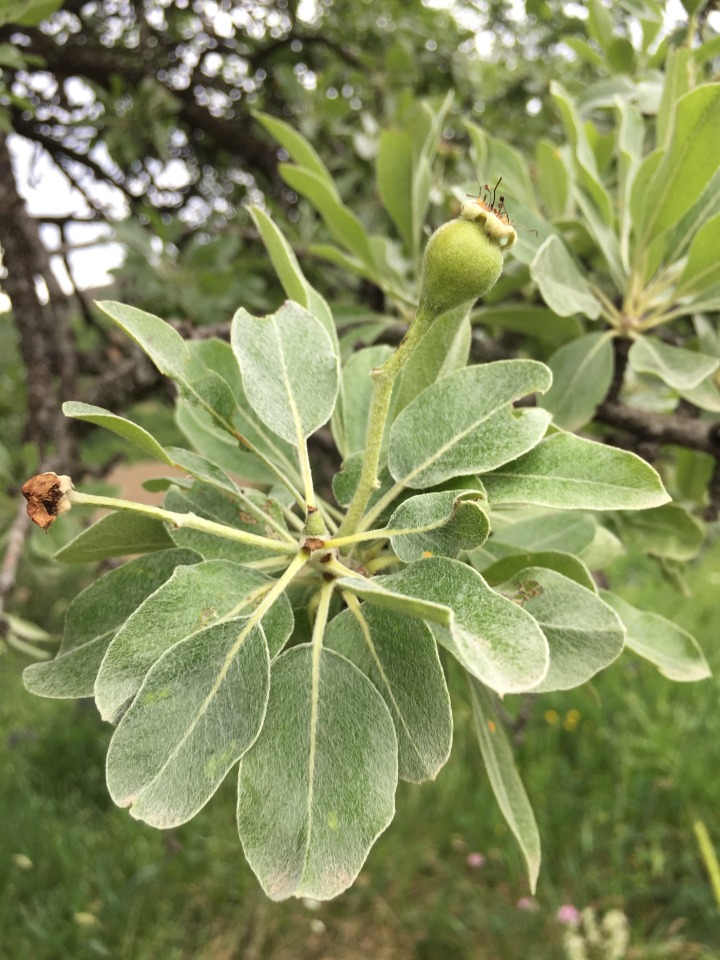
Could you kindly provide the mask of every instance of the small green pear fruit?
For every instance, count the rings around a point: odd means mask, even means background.
[[[510,249],[517,237],[516,232],[504,216],[499,216],[480,201],[473,200],[463,204],[459,217],[441,226],[431,237],[425,249],[420,297],[420,309],[434,316],[438,316],[454,308],[474,301],[488,292],[498,280],[503,268],[503,250]]]

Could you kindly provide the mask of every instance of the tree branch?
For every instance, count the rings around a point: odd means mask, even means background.
[[[78,187],[76,178],[70,174],[66,167],[68,161],[82,165],[89,169],[100,182],[109,182],[122,192],[132,202],[136,202],[138,198],[130,192],[126,185],[114,175],[88,156],[77,152],[39,130],[37,125],[24,119],[20,111],[15,107],[11,112],[13,127],[18,134],[44,147],[61,168],[72,184],[81,192],[91,209],[104,213],[87,194],[85,190]]]
[[[79,223],[84,224],[94,224],[103,223],[102,219],[96,212],[91,215],[85,217],[73,214],[63,215],[37,215],[33,218],[41,223],[62,226],[69,224]]]
[[[368,65],[344,46],[322,35],[305,35],[292,31],[286,36],[273,41],[250,54],[244,55],[249,64],[255,69],[266,65],[268,59],[291,46],[294,42],[299,41],[304,47],[321,46],[335,53],[348,63],[360,70],[366,70]]]
[[[708,486],[708,496],[709,502],[703,514],[704,519],[709,522],[717,521],[720,514],[720,457],[718,457],[715,462],[713,470]]]
[[[614,402],[618,400],[624,383],[628,360],[628,356],[631,343],[629,339],[621,337],[615,337],[612,342],[614,354],[614,359],[613,378],[606,397],[606,402]]]
[[[69,256],[69,252],[73,249],[78,249],[77,244],[74,248],[69,246],[67,240],[67,223],[60,225],[61,244],[60,247],[52,252],[55,256],[60,256],[73,288],[73,293],[77,301],[86,326],[102,332],[102,329],[96,320],[88,300],[81,289],[77,285],[71,265]]]
[[[14,588],[19,562],[22,555],[24,543],[30,528],[30,523],[24,498],[20,497],[18,490],[18,509],[7,538],[7,548],[0,567],[0,615],[1,617],[5,597],[9,595]]]
[[[57,296],[58,286],[50,267],[48,254],[40,238],[37,223],[27,212],[16,185],[6,134],[0,130],[0,208],[4,212],[0,219],[0,244],[7,273],[4,287],[12,303],[14,319],[19,331],[20,347],[27,374],[28,410],[26,437],[38,445],[42,459],[48,456],[52,445],[60,462],[73,462],[75,449],[61,413],[59,392],[69,395],[73,393],[76,364],[75,346],[68,320],[65,298]],[[47,306],[40,304],[35,287],[35,277],[44,279],[50,296]],[[60,385],[56,384],[53,374],[56,370],[60,376]]]
[[[644,441],[675,445],[704,452],[720,458],[720,423],[639,409],[616,401],[606,400],[597,410],[596,417],[599,421],[625,431]]]
[[[192,87],[177,89],[158,80],[156,74],[156,59],[145,61],[140,58],[127,59],[118,56],[106,48],[95,46],[91,36],[83,35],[85,43],[79,44],[70,38],[62,47],[36,29],[24,29],[23,32],[31,41],[25,52],[39,55],[45,59],[49,71],[60,80],[75,77],[83,78],[107,90],[111,91],[111,79],[113,75],[121,77],[130,87],[135,87],[148,77],[161,84],[181,102],[180,117],[188,126],[209,136],[222,148],[233,154],[246,165],[260,171],[269,179],[274,180],[277,164],[274,148],[252,132],[253,125],[249,115],[238,116],[239,106],[234,107],[236,115],[232,120],[214,116],[207,108],[197,102]]]

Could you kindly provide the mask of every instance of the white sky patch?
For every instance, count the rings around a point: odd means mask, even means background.
[[[74,190],[44,150],[38,149],[28,141],[12,135],[8,141],[19,191],[25,201],[29,213],[34,217],[49,216],[87,216],[89,212],[84,199]],[[121,264],[124,257],[124,248],[109,239],[111,228],[101,223],[70,223],[66,228],[66,241],[70,244],[87,244],[98,240],[98,245],[86,246],[68,254],[68,258],[75,282],[81,288],[94,287],[109,283],[111,279],[108,271]],[[98,183],[93,189],[93,195],[104,202],[106,206],[118,219],[125,215],[122,202],[118,203],[118,191]],[[40,225],[42,239],[50,252],[60,246],[60,230],[56,225]],[[65,293],[72,293],[72,287],[60,257],[51,257],[52,269]],[[6,311],[11,306],[6,295],[0,291],[0,311]]]
[[[71,106],[86,106],[92,103],[95,98],[92,90],[88,85],[78,78],[71,77],[64,81],[64,88],[66,96]]]
[[[234,36],[235,30],[233,20],[229,13],[220,10],[215,16],[213,22],[213,27],[218,36],[225,38],[230,38]]]
[[[298,20],[305,23],[311,23],[319,17],[320,13],[320,7],[317,0],[300,0],[296,15]]]
[[[522,22],[526,16],[525,5],[524,0],[509,0],[507,15],[509,19],[518,22]]]
[[[688,18],[687,12],[682,5],[681,0],[668,0],[664,13],[664,23],[666,28],[676,22],[686,22]]]
[[[155,184],[160,190],[180,190],[187,186],[191,181],[191,176],[187,166],[181,159],[172,159],[166,163],[152,163],[148,162],[147,166],[152,172]]]
[[[491,30],[482,30],[475,33],[474,47],[475,51],[483,58],[489,57],[493,49],[496,39],[495,33]]]

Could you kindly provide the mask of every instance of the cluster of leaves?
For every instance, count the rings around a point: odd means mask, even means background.
[[[593,418],[624,428],[622,416],[609,420],[604,400],[632,402],[636,411],[683,414],[692,409],[704,420],[720,411],[718,376],[720,342],[712,313],[720,307],[717,266],[720,190],[715,161],[720,103],[717,84],[708,81],[719,49],[717,38],[696,48],[672,46],[662,34],[662,10],[650,4],[644,12],[642,39],[636,48],[618,34],[603,5],[590,4],[589,39],[572,43],[593,64],[602,59],[611,75],[591,83],[575,98],[558,81],[551,82],[552,101],[563,126],[564,142],[539,139],[531,163],[513,146],[466,120],[478,180],[493,182],[502,171],[502,191],[521,235],[511,266],[471,320],[489,333],[524,337],[528,354],[547,360],[554,374],[554,386],[540,402],[564,429],[601,429]],[[294,134],[276,121],[264,121],[294,162],[280,167],[281,175],[322,217],[324,229],[342,248],[312,243],[309,252],[379,286],[396,312],[414,300],[419,228],[436,196],[432,196],[433,112],[442,129],[450,103],[416,103],[396,128],[379,132],[374,148],[378,191],[402,241],[402,248],[375,237],[372,255],[344,227],[349,212],[340,200],[321,196],[316,159],[308,159]],[[677,497],[686,502],[715,512],[708,489],[718,442],[708,435],[677,455],[668,476]],[[648,550],[667,559],[687,560],[693,551],[658,553],[655,537]],[[375,335],[367,314],[359,333],[365,343]],[[644,437],[663,436],[652,424]]]
[[[657,115],[653,144],[646,121],[636,105],[639,83],[608,92],[603,105],[604,134],[584,118],[590,111],[575,102],[557,82],[550,86],[569,141],[561,149],[541,140],[537,150],[538,184],[545,208],[541,213],[524,160],[515,152],[504,185],[519,215],[531,221],[538,236],[526,236],[518,254],[553,314],[562,317],[581,315],[599,324],[554,354],[549,363],[557,379],[546,403],[560,425],[571,430],[584,426],[606,396],[613,378],[612,339],[621,337],[631,341],[628,360],[634,374],[658,377],[678,397],[710,412],[720,412],[720,395],[713,378],[720,362],[712,326],[702,315],[720,307],[718,266],[713,255],[718,243],[720,188],[715,164],[710,158],[716,146],[720,104],[720,88],[714,83],[690,87],[689,77],[708,56],[701,48],[697,53],[686,49],[669,54],[668,73],[652,94]],[[480,165],[497,163],[508,148],[475,129],[471,133]],[[694,325],[694,350],[673,345],[672,334],[662,329],[663,339],[650,333],[674,321],[685,321],[676,339],[688,340],[687,323]],[[581,257],[570,255],[567,242]]]
[[[65,405],[66,415],[105,426],[186,475],[153,482],[167,492],[164,509],[106,500],[119,511],[95,524],[60,551],[58,559],[71,562],[144,554],[97,580],[71,604],[59,656],[25,670],[27,688],[46,697],[94,696],[103,718],[116,725],[106,767],[111,795],[135,816],[161,828],[185,822],[203,806],[239,761],[238,828],[246,856],[269,896],[333,897],[353,882],[374,840],[391,820],[398,776],[416,782],[436,776],[451,750],[452,718],[438,646],[466,672],[480,748],[496,797],[526,857],[532,887],[541,863],[537,828],[496,709],[496,696],[564,690],[586,682],[628,647],[674,680],[701,680],[709,669],[693,638],[667,620],[598,588],[592,575],[627,544],[659,557],[667,569],[697,553],[704,531],[684,503],[672,503],[657,472],[637,455],[571,432],[581,429],[602,439],[601,413],[608,396],[670,411],[691,402],[703,417],[718,411],[719,338],[707,313],[720,308],[716,259],[720,185],[714,163],[720,126],[720,86],[702,81],[715,50],[661,45],[659,6],[647,3],[639,46],[615,34],[604,7],[591,4],[590,38],[574,47],[592,65],[600,58],[611,73],[575,99],[557,82],[551,92],[568,142],[539,141],[534,162],[469,120],[466,125],[481,183],[503,172],[504,197],[522,229],[515,259],[481,309],[459,309],[437,317],[396,378],[386,416],[378,418],[372,372],[396,355],[381,339],[398,317],[409,320],[418,301],[422,239],[450,96],[404,105],[397,125],[372,137],[378,192],[397,236],[389,238],[379,217],[368,227],[343,201],[340,186],[307,138],[283,122],[264,114],[258,120],[288,156],[279,174],[311,213],[315,257],[381,290],[387,311],[348,317],[332,307],[302,269],[286,238],[264,208],[249,209],[289,303],[267,318],[237,310],[230,340],[186,341],[166,322],[132,307],[107,302],[102,308],[180,388],[175,416],[189,449],[163,446],[147,431],[116,413],[76,402]],[[333,480],[334,504],[315,492],[306,441],[328,422],[344,467]],[[469,363],[477,327],[524,335],[531,358]],[[691,451],[684,467],[666,471],[668,486],[685,501],[704,502],[706,488],[683,484],[704,454]],[[377,488],[361,502],[370,437],[378,447]]]
[[[498,800],[525,853],[533,887],[541,859],[536,826],[493,703],[493,694],[567,689],[587,681],[629,646],[676,680],[706,677],[707,664],[692,638],[655,614],[638,611],[610,593],[600,594],[581,555],[593,563],[607,534],[593,511],[662,509],[668,498],[656,471],[633,454],[550,428],[550,414],[542,408],[514,408],[514,401],[549,390],[553,375],[537,360],[513,360],[430,373],[423,388],[419,369],[408,364],[387,424],[373,424],[368,372],[390,349],[370,346],[340,363],[340,347],[327,303],[307,282],[278,228],[257,210],[282,285],[298,299],[260,319],[240,308],[233,319],[231,346],[220,341],[186,342],[164,320],[109,301],[102,308],[179,385],[178,422],[196,451],[162,447],[146,430],[106,410],[68,402],[66,414],[103,425],[188,475],[188,481],[160,480],[168,490],[164,509],[75,495],[79,502],[115,504],[121,511],[96,523],[61,551],[58,559],[76,561],[147,552],[93,583],[69,607],[64,642],[55,660],[26,668],[27,688],[44,696],[94,696],[104,719],[118,724],[109,749],[107,771],[110,794],[135,816],[161,828],[183,823],[201,809],[239,760],[238,828],[246,856],[269,896],[334,897],[354,880],[373,841],[392,819],[397,776],[416,782],[435,776],[449,755],[452,727],[450,704],[436,644],[443,646],[467,672],[481,750]],[[373,429],[387,427],[379,486],[358,523],[346,531],[343,512],[315,495],[306,439],[328,421],[345,462],[333,485],[338,504],[352,504],[363,454],[356,449]],[[442,322],[421,340],[425,352],[442,344]],[[265,491],[241,489],[231,475],[252,477]]]

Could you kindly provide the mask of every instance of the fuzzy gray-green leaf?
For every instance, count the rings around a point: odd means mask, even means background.
[[[324,644],[349,659],[370,679],[383,697],[393,718],[398,739],[399,777],[417,783],[434,778],[449,756],[452,740],[452,715],[450,701],[434,638],[428,627],[419,619],[402,616],[394,612],[365,604],[359,608],[361,623],[350,610],[344,611],[332,620],[326,631]]]
[[[486,566],[477,564],[475,554],[469,556],[473,566],[481,572],[484,578],[491,586],[495,587],[512,578],[518,573],[528,567],[540,567],[555,571],[596,594],[597,587],[586,564],[572,554],[553,550],[547,551],[528,551],[509,555]]]
[[[474,549],[484,543],[489,533],[489,522],[486,514],[487,500],[483,490],[450,490],[417,495],[404,500],[388,521],[387,530],[396,532],[389,534],[392,547],[398,557],[405,562],[411,562],[430,555],[456,558],[460,552]]]
[[[190,355],[187,344],[174,328],[160,318],[132,306],[112,301],[98,301],[97,306],[105,313],[137,343],[149,357],[161,373],[180,382],[184,381],[186,368],[190,359]]]
[[[103,427],[139,446],[146,454],[167,464],[172,462],[162,447],[149,432],[126,418],[117,415],[100,407],[75,401],[63,403],[62,408],[65,416],[93,423]]]
[[[495,473],[482,477],[491,503],[530,503],[562,509],[644,509],[662,505],[670,499],[657,472],[643,460],[634,454],[567,433],[558,433],[548,437],[523,457],[498,469]]]
[[[708,678],[711,674],[707,661],[695,638],[685,630],[659,614],[637,609],[610,591],[601,591],[601,596],[620,616],[627,630],[626,646],[637,654],[655,665],[663,676],[678,682],[692,682]]]
[[[301,269],[294,251],[278,227],[260,206],[247,206],[247,210],[259,232],[275,270],[287,297],[303,306],[321,322],[333,342],[337,347],[337,331],[330,308],[324,298],[308,282]]]
[[[651,239],[679,220],[702,192],[705,185],[715,172],[717,165],[712,159],[720,153],[720,90],[716,83],[700,84],[677,101],[674,112],[674,125],[666,147],[654,169],[652,178],[644,185],[635,219],[635,226],[639,239],[638,248],[643,251]],[[635,194],[640,192],[640,184],[636,181],[632,199],[635,205]],[[678,183],[685,185],[682,190],[675,189]]]
[[[142,603],[115,636],[106,653],[98,672],[94,690],[97,707],[103,719],[115,723],[126,703],[136,695],[146,675],[153,665],[170,647],[212,625],[242,616],[249,616],[274,581],[261,573],[227,560],[209,560],[195,565],[176,569],[172,577]],[[282,595],[261,620],[271,657],[276,655],[289,637],[293,626],[293,616],[287,596]]]
[[[619,535],[626,546],[645,554],[685,562],[695,557],[705,541],[706,531],[703,523],[678,503],[670,503],[652,510],[643,511],[639,513],[622,513],[617,518]]]
[[[469,679],[471,698],[476,729],[483,759],[494,794],[505,819],[516,838],[526,860],[531,891],[535,891],[541,861],[540,838],[533,811],[516,767],[509,742],[499,718],[496,714],[490,694],[479,681]]]
[[[336,896],[353,884],[375,839],[392,821],[397,780],[397,741],[390,711],[372,683],[352,663],[333,651],[304,645],[291,648],[273,663],[270,698],[261,735],[241,763],[238,790],[238,829],[246,858],[268,896],[275,900],[305,896],[323,900]]]
[[[428,620],[436,625],[433,631],[439,642],[443,643],[469,672],[500,693],[520,692],[536,686],[546,674],[549,660],[548,642],[535,620],[519,606],[491,589],[474,569],[458,561],[437,557],[412,563],[398,573],[366,580],[343,578],[338,582],[369,602]]]
[[[605,333],[590,333],[563,346],[550,357],[548,364],[554,374],[551,389],[540,399],[540,405],[551,412],[556,425],[567,430],[576,430],[592,419],[597,407],[606,396],[613,374],[613,353],[610,336]]]
[[[578,313],[594,319],[600,315],[601,305],[591,291],[588,284],[560,239],[554,235],[547,238],[535,255],[530,268],[531,275],[537,284],[546,303],[560,316],[568,316]]]
[[[689,390],[696,387],[719,367],[720,360],[695,351],[666,344],[656,337],[644,336],[635,341],[629,351],[628,360],[633,369],[639,373],[653,374],[670,386],[677,390]]]
[[[62,644],[55,659],[48,662],[32,664],[25,669],[23,677],[26,688],[37,695],[56,698],[92,697],[95,679],[103,657],[114,636],[136,608],[171,576],[177,566],[196,563],[202,559],[196,552],[183,549],[172,549],[132,560],[95,581],[74,599],[68,608]]]
[[[394,478],[403,485],[421,489],[433,486],[451,477],[489,471],[531,449],[541,440],[549,422],[549,414],[533,408],[515,412],[511,405],[513,401],[534,392],[547,390],[551,382],[551,373],[542,363],[526,360],[510,360],[466,368],[448,376],[429,387],[406,407],[394,422],[390,435],[389,468]]]
[[[131,815],[161,829],[185,823],[207,803],[228,772],[255,740],[263,723],[269,688],[269,655],[261,626],[249,627],[247,619],[238,619],[209,627],[170,648],[151,668],[136,698],[116,730],[109,747],[107,761],[107,784],[113,800],[120,806],[129,806]]]
[[[625,631],[619,617],[596,593],[553,570],[537,566],[524,569],[496,589],[521,605],[537,621],[549,643],[550,651],[550,663],[547,675],[533,690],[539,692],[570,689],[579,686],[615,660],[622,653]]]
[[[172,548],[175,544],[163,522],[131,511],[118,511],[102,518],[79,534],[55,554],[54,559],[67,563],[95,562],[109,558],[148,553]]]
[[[329,419],[334,408],[339,386],[338,360],[331,340],[321,322],[297,303],[287,302],[274,314],[261,318],[254,317],[241,307],[233,318],[231,337],[233,349],[240,366],[245,394],[255,413],[274,433],[295,446],[301,446],[305,439]]]
[[[577,554],[591,543],[595,535],[596,523],[592,515],[585,513],[544,512],[538,515],[516,518],[517,509],[513,508],[507,517],[501,509],[493,513],[493,537],[486,546],[498,558],[509,555],[519,549],[531,551],[557,550]]]

